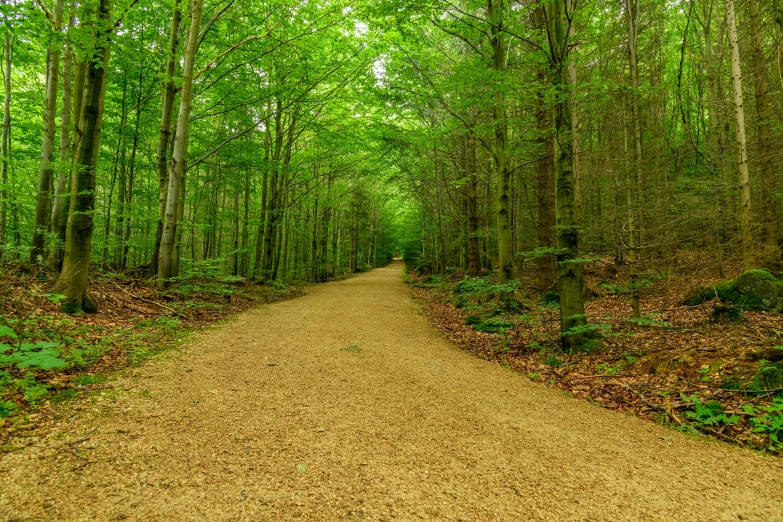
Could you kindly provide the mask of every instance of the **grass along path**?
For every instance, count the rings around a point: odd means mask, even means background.
[[[0,519],[73,520],[592,520],[783,520],[783,461],[741,449],[689,437],[635,418],[599,408],[544,387],[510,371],[457,350],[423,320],[401,279],[402,263],[345,281],[311,288],[308,296],[245,313],[225,327],[199,335],[181,354],[142,366],[118,384],[125,392],[100,398],[76,415],[65,415],[57,428],[35,446],[0,456]],[[360,350],[343,350],[354,343]]]

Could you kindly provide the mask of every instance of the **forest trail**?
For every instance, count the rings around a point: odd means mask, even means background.
[[[423,319],[401,278],[402,264],[398,262],[352,279],[310,288],[308,296],[248,312],[226,325],[198,336],[180,353],[146,365],[116,383],[124,392],[88,405],[34,446],[4,455],[0,461],[0,520],[127,520],[160,521],[199,520],[461,520],[468,521],[589,520],[783,521],[783,461],[726,445],[698,440],[631,417],[594,407],[455,349]],[[360,352],[341,349],[356,344]]]

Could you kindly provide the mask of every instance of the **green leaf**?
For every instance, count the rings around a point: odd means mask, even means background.
[[[14,330],[8,326],[0,325],[0,337],[9,337],[13,339],[17,339],[18,337]]]

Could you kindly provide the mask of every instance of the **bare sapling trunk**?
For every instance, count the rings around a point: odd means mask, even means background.
[[[579,234],[581,225],[578,221],[573,166],[573,133],[569,92],[571,88],[568,72],[570,24],[575,13],[575,3],[569,0],[546,3],[547,28],[550,47],[550,59],[553,67],[552,82],[559,92],[554,107],[555,154],[554,159],[558,260],[558,284],[560,296],[561,330],[562,346],[564,350],[571,350],[581,345],[584,339],[583,327],[586,323],[584,304],[584,267],[579,255]]]
[[[740,232],[744,269],[751,269],[755,267],[755,253],[753,243],[751,204],[751,191],[750,186],[743,97],[739,47],[734,0],[726,0],[726,15],[727,29],[731,53],[731,65],[733,96],[733,103],[735,119],[737,150],[737,166],[739,193],[739,212]]]
[[[77,130],[80,137],[76,150],[72,174],[71,195],[63,267],[53,291],[65,296],[62,306],[67,313],[96,313],[97,308],[87,295],[92,236],[94,224],[96,167],[101,130],[109,53],[109,43],[105,38],[110,21],[110,0],[100,0],[97,7],[95,25],[93,29],[95,46],[92,58],[87,60],[91,66],[86,68],[83,95],[80,102],[81,110]]]
[[[62,44],[58,39],[50,44],[45,97],[45,109],[43,119],[43,136],[41,154],[41,160],[36,198],[32,244],[30,255],[30,262],[34,264],[44,261],[46,239],[50,226],[52,196],[50,191],[55,168],[54,160],[58,93],[59,89],[60,51]],[[57,33],[61,32],[65,0],[57,0],[54,14],[53,31]]]
[[[162,289],[169,285],[175,263],[174,256],[178,251],[175,244],[177,235],[178,221],[183,211],[179,201],[184,194],[184,177],[187,159],[189,131],[189,122],[192,109],[193,79],[196,54],[199,40],[201,20],[204,0],[193,0],[190,25],[184,57],[183,74],[177,130],[174,146],[170,171],[164,223],[159,253],[157,276],[157,286]]]

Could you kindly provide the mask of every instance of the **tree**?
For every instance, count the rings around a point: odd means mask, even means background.
[[[190,24],[183,61],[183,73],[177,129],[169,175],[169,184],[167,194],[165,217],[160,245],[157,273],[159,288],[165,288],[169,283],[175,261],[176,250],[175,245],[177,227],[181,219],[184,194],[184,177],[187,161],[190,117],[192,109],[193,81],[196,54],[198,49],[203,4],[203,0],[193,0],[190,15]]]
[[[561,341],[564,349],[573,349],[583,342],[582,328],[586,323],[584,304],[584,263],[579,257],[579,233],[581,225],[577,219],[573,166],[573,136],[568,68],[571,29],[576,11],[576,4],[570,0],[555,0],[545,5],[545,15],[547,19],[547,32],[552,70],[551,76],[556,98],[554,107],[555,155],[554,159],[558,258],[558,285],[560,297],[561,329]]]
[[[80,104],[80,114],[76,128],[79,135],[71,178],[71,196],[67,227],[63,267],[53,291],[65,296],[62,308],[71,313],[97,313],[97,307],[87,294],[95,204],[96,164],[102,124],[106,83],[106,73],[109,61],[109,39],[111,20],[109,0],[99,0],[93,12],[84,13],[90,17],[83,20],[92,34],[93,45],[90,53],[82,59],[91,66],[86,68],[83,91]]]

